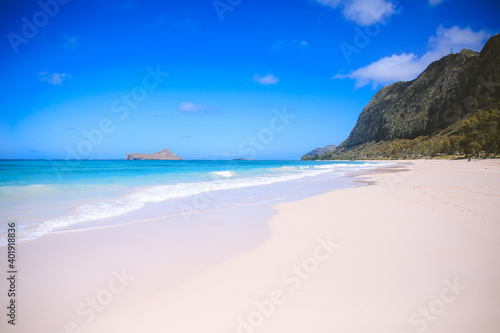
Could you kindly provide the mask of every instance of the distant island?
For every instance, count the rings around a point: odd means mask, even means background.
[[[133,154],[127,153],[126,158],[126,160],[183,160],[168,149],[164,149],[164,150],[155,153],[149,154],[145,154],[139,153]]]
[[[480,53],[465,49],[458,53],[448,55],[430,64],[416,79],[406,82],[397,82],[381,88],[362,111],[348,138],[337,147],[329,146],[313,150],[303,155],[302,160],[320,159],[325,160],[396,159],[407,159],[433,157],[446,157],[451,158],[477,156],[487,157],[500,155],[500,34],[490,38]]]

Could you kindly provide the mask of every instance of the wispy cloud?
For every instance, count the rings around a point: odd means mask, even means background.
[[[200,110],[203,108],[202,105],[189,102],[183,102],[179,105],[178,109],[179,111],[184,113],[195,112]]]
[[[281,51],[290,52],[297,49],[307,49],[310,45],[308,41],[304,40],[299,40],[296,39],[292,40],[284,40],[276,42],[272,45],[273,50],[276,51]]]
[[[65,42],[64,47],[67,48],[73,48],[78,46],[78,37],[76,36],[72,36],[66,35],[64,36]]]
[[[325,6],[333,8],[341,8],[344,16],[347,20],[353,21],[362,26],[366,26],[383,21],[392,15],[396,13],[396,6],[391,1],[383,0],[314,0],[317,2]],[[429,0],[433,2],[437,0]]]
[[[272,74],[267,74],[266,76],[262,76],[258,74],[255,74],[253,80],[253,81],[257,82],[262,85],[274,85],[278,83],[279,81],[279,79]]]
[[[41,81],[45,81],[51,84],[56,85],[63,86],[65,82],[69,81],[71,79],[71,75],[66,73],[55,73],[49,74],[45,71],[39,73],[40,79]]]
[[[429,0],[429,5],[434,6],[435,6],[443,2],[445,0]]]
[[[355,89],[371,84],[373,88],[398,81],[407,81],[415,78],[432,62],[451,52],[459,52],[465,48],[476,51],[480,51],[485,42],[491,35],[491,34],[483,30],[475,32],[468,27],[463,29],[456,26],[448,29],[441,26],[437,29],[436,35],[429,38],[428,47],[428,51],[420,57],[413,53],[394,54],[390,56],[384,57],[368,65],[352,71],[348,74],[337,74],[332,78],[339,79],[349,78],[355,80]]]

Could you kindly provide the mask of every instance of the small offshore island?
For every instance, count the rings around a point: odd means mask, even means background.
[[[176,155],[168,149],[163,150],[155,153],[149,154],[137,153],[133,154],[127,153],[126,158],[124,159],[129,160],[184,160],[183,159]]]

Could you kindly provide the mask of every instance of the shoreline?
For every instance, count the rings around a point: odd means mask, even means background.
[[[12,200],[4,202],[4,212],[6,218],[19,223],[18,241],[37,239],[47,234],[78,230],[85,230],[132,223],[173,218],[180,215],[187,221],[193,213],[218,210],[223,211],[226,207],[256,205],[264,202],[267,206],[276,201],[287,201],[309,196],[314,192],[325,192],[338,187],[345,187],[345,177],[340,175],[351,168],[357,169],[355,164],[339,164],[339,171],[335,171],[335,175],[321,175],[326,171],[322,164],[297,168],[293,166],[284,168],[271,166],[263,168],[267,173],[245,176],[245,170],[237,168],[222,175],[207,171],[194,174],[201,178],[186,182],[172,183],[159,181],[156,185],[127,183],[121,185],[93,184],[89,187],[76,184],[68,196],[64,196],[64,185],[53,184],[47,185],[28,185],[18,189],[14,186],[5,186],[6,192],[1,194],[7,197],[10,192],[14,196]],[[43,191],[38,194],[38,202],[33,199],[33,188],[43,187]],[[0,226],[0,236],[5,232],[4,228]],[[22,195],[28,197],[23,200]]]
[[[496,161],[463,162],[430,160],[419,164],[411,163],[400,172],[366,173],[351,176],[357,181],[378,185],[350,187],[275,205],[276,212],[268,223],[270,234],[254,234],[261,242],[238,244],[256,230],[243,228],[232,234],[225,234],[207,243],[206,234],[217,235],[222,229],[207,230],[198,224],[188,244],[175,243],[175,235],[169,248],[160,234],[152,235],[137,224],[119,227],[123,232],[119,233],[102,230],[58,235],[25,243],[44,243],[43,253],[28,260],[29,247],[24,246],[23,266],[30,266],[21,282],[37,294],[26,298],[20,310],[20,319],[30,314],[26,303],[35,300],[48,307],[30,319],[34,327],[54,316],[53,311],[59,309],[58,316],[63,322],[47,326],[47,331],[63,331],[65,323],[74,322],[85,332],[135,332],[139,329],[152,331],[206,332],[245,332],[243,326],[259,332],[330,332],[335,329],[351,332],[388,332],[417,331],[408,322],[408,317],[421,306],[425,306],[455,279],[468,286],[456,303],[448,306],[438,322],[429,324],[428,332],[452,332],[449,319],[473,328],[492,333],[500,324],[493,314],[500,310],[500,287],[496,287],[500,274],[494,263],[500,261],[499,223],[490,221],[500,213],[495,204],[500,196],[500,164]],[[76,307],[90,296],[98,294],[121,268],[134,278],[121,293],[114,294],[111,302],[89,322],[76,313]],[[215,262],[194,253],[205,246],[215,247],[220,256]],[[458,202],[469,208],[483,207],[482,219],[472,224],[470,211],[457,209]],[[55,285],[58,291],[51,300],[44,300],[45,291],[32,288],[34,284],[43,285]],[[190,272],[189,277],[163,263],[176,262]],[[224,243],[232,243],[242,251],[228,256]],[[66,275],[54,281],[43,277],[59,271]],[[472,242],[482,250],[469,246],[464,250],[456,240],[461,237],[463,243]],[[489,292],[482,286],[474,292],[478,279],[482,279]],[[294,265],[302,266],[302,276],[295,274]],[[72,262],[70,275],[61,265]],[[49,306],[58,301],[65,303],[66,308]],[[164,230],[159,220],[154,227],[156,231]],[[472,185],[475,196],[463,191]],[[66,253],[59,252],[65,246],[75,249]],[[470,172],[471,178],[453,178]],[[79,291],[71,277],[79,281]],[[444,197],[448,202],[433,202]],[[30,270],[38,274],[26,277]],[[190,267],[195,262],[201,270]],[[77,237],[81,248],[74,243]],[[231,238],[242,234],[245,238]],[[492,306],[484,307],[486,300]],[[473,311],[467,317],[465,311]]]
[[[336,332],[466,332],[470,330],[497,333],[500,323],[497,315],[500,308],[500,272],[495,264],[500,260],[500,235],[497,202],[500,195],[500,170],[498,161],[472,164],[436,161],[425,161],[405,172],[370,175],[377,185],[351,188],[331,192],[301,200],[277,205],[278,213],[270,220],[271,238],[260,246],[213,267],[174,290],[158,294],[126,311],[104,319],[91,328],[96,332],[104,332],[127,314],[132,315],[148,330],[170,329],[177,332]],[[322,242],[332,244],[330,256],[318,250]],[[133,332],[133,319],[118,327],[124,332]],[[421,308],[431,313],[429,319],[419,312]],[[302,268],[303,278],[299,277],[297,266]],[[324,219],[327,212],[334,218]],[[359,210],[357,201],[365,207]],[[338,203],[338,207],[332,207],[332,202]],[[477,216],[477,210],[485,212]]]
[[[120,309],[150,297],[159,291],[171,290],[214,266],[257,247],[269,239],[268,219],[275,215],[275,200],[262,202],[251,202],[229,208],[207,209],[186,220],[182,214],[158,216],[147,211],[135,215],[142,220],[136,219],[130,222],[81,229],[69,229],[52,232],[41,237],[17,242],[18,261],[22,271],[18,278],[19,284],[24,286],[19,297],[19,317],[30,318],[30,323],[20,320],[18,326],[22,331],[57,332],[64,331],[65,324],[76,323],[82,328],[87,327],[85,314],[92,313],[86,300],[95,296],[107,282],[123,270],[139,282],[128,289],[122,304],[109,304],[110,311],[115,307]],[[301,191],[304,187],[298,183],[290,186],[298,190],[294,195],[280,199],[287,202],[310,196],[310,193]],[[335,187],[356,186],[345,176]],[[217,197],[215,201],[223,202],[231,195],[226,193]],[[7,257],[6,246],[0,246],[0,255]],[[0,280],[0,288],[7,288],[6,281]],[[39,330],[43,321],[44,331]]]
[[[246,187],[227,188],[219,188],[217,184],[213,185],[213,190],[159,202],[148,202],[142,207],[117,215],[93,220],[76,222],[61,226],[49,231],[42,230],[37,234],[27,236],[28,238],[18,240],[19,243],[30,242],[51,235],[72,232],[112,228],[126,225],[181,218],[188,223],[190,219],[198,214],[213,213],[219,212],[223,214],[226,209],[256,206],[271,206],[278,202],[294,201],[302,198],[332,190],[353,186],[357,183],[350,180],[351,171],[347,171],[343,176],[326,179],[329,183],[325,186],[319,183],[315,186],[301,185],[303,179],[287,180],[279,182],[261,185],[254,185]],[[52,219],[56,221],[72,214],[80,214],[69,211]],[[209,182],[203,182],[199,184],[212,184]],[[149,187],[145,186],[138,189],[142,190]],[[358,174],[368,171],[362,170]],[[46,223],[39,223],[42,227]],[[0,247],[7,245],[0,243]],[[138,190],[133,187],[132,191]],[[376,163],[381,165],[383,162]]]

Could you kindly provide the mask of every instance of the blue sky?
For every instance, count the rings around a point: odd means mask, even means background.
[[[0,119],[0,158],[124,158],[126,153],[150,153],[168,148],[185,159],[227,159],[239,157],[261,159],[298,159],[309,150],[329,144],[339,144],[347,137],[361,111],[381,86],[397,81],[413,79],[431,62],[451,52],[458,52],[464,47],[479,51],[490,36],[500,33],[500,6],[497,1],[421,0],[404,1],[376,0],[295,0],[291,1],[233,0],[180,1],[100,0],[44,0],[38,1],[4,0],[1,6],[2,45]]]

